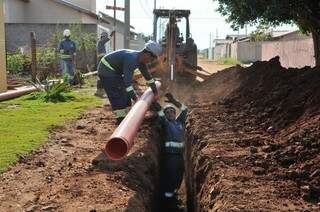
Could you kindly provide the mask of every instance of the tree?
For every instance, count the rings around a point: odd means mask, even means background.
[[[313,39],[316,65],[320,67],[320,1],[316,0],[213,0],[219,2],[219,6],[218,10],[222,15],[227,16],[227,21],[232,24],[232,28],[244,27],[245,24],[268,24],[273,26],[277,26],[283,24],[290,24],[294,23],[298,25],[301,30],[306,33],[311,33]]]
[[[268,32],[269,28],[269,26],[259,25],[258,25],[256,30],[249,34],[250,41],[258,42],[256,41],[263,41],[270,40],[272,37],[271,32]]]

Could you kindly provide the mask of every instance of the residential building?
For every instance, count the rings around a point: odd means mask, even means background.
[[[7,51],[14,51],[21,47],[29,44],[30,36],[30,32],[35,31],[37,38],[37,43],[40,45],[46,44],[49,38],[56,32],[68,28],[70,24],[81,24],[85,31],[96,33],[103,31],[111,32],[113,28],[113,18],[103,13],[96,13],[96,0],[5,0],[5,6],[6,46]],[[123,42],[124,22],[117,20],[116,31],[116,48],[123,48]]]

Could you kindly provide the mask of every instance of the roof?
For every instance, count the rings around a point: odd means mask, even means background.
[[[230,34],[226,36],[226,39],[238,39],[239,40],[248,36],[244,34]]]
[[[216,45],[215,46],[226,44],[232,43],[234,41],[230,39],[216,39],[212,42]]]
[[[112,19],[113,22],[114,18],[111,16],[107,15],[107,14],[100,11],[99,10],[98,16],[103,18],[106,19]],[[116,22],[122,24],[124,24],[124,22],[118,19],[116,19]],[[132,29],[136,29],[134,27],[130,25],[131,30]],[[109,21],[110,23],[110,20]]]
[[[279,38],[289,35],[294,34],[299,32],[299,30],[294,30],[290,31],[274,31],[270,32],[272,33],[272,38]]]
[[[64,0],[51,0],[57,3],[68,7],[78,11],[79,12],[84,13],[98,20],[100,20],[108,24],[110,24],[110,22],[104,18],[99,16],[95,13],[91,11],[74,4],[71,3]]]

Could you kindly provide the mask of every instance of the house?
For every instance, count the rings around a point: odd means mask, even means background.
[[[5,14],[6,40],[6,51],[14,51],[18,48],[29,44],[30,36],[30,32],[35,31],[37,38],[37,43],[40,45],[46,44],[51,35],[58,31],[62,31],[70,26],[70,24],[81,24],[84,30],[88,32],[99,33],[102,31],[106,31],[110,32],[113,28],[113,18],[103,13],[96,13],[96,0],[4,0]],[[117,20],[116,31],[116,48],[123,48],[123,42],[124,22]]]

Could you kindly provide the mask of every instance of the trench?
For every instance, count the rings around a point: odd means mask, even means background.
[[[145,208],[149,208],[151,211],[155,211],[159,212],[164,211],[191,212],[194,211],[194,202],[192,176],[193,178],[192,167],[192,160],[191,155],[192,151],[191,149],[192,139],[189,135],[188,131],[186,131],[185,144],[186,144],[184,154],[184,165],[185,167],[183,180],[180,187],[177,191],[175,196],[172,201],[168,202],[164,201],[163,196],[163,186],[166,180],[164,171],[163,170],[163,154],[161,154],[161,144],[162,140],[161,131],[161,126],[158,124],[156,119],[153,119],[150,124],[151,128],[152,136],[146,140],[149,146],[151,147],[147,147],[153,149],[151,158],[157,158],[156,165],[156,171],[154,172],[154,176],[148,176],[152,178],[154,186],[154,190],[148,198],[150,200]],[[133,211],[129,204],[128,211]]]

